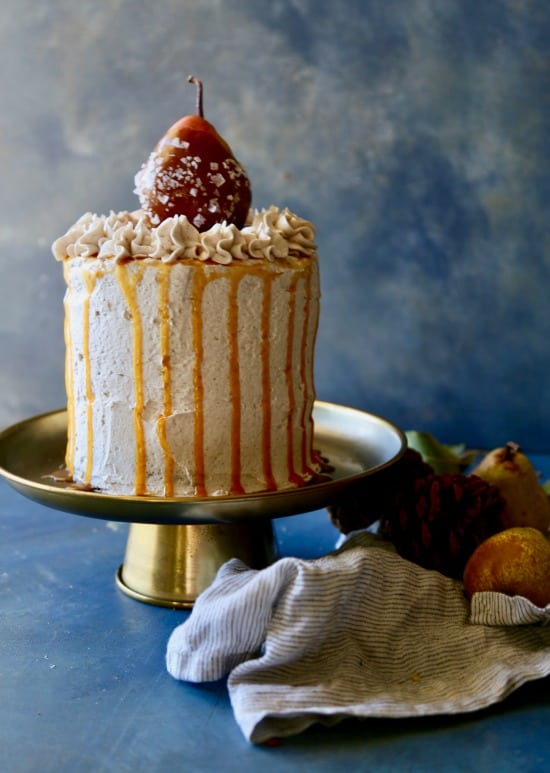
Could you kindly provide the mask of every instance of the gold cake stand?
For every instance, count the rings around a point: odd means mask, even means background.
[[[327,479],[290,490],[230,496],[173,498],[120,496],[81,490],[55,477],[54,473],[62,468],[66,444],[67,418],[64,410],[43,414],[13,425],[0,433],[0,473],[12,487],[28,498],[48,507],[80,515],[130,524],[124,559],[116,574],[118,587],[126,594],[141,601],[162,606],[185,608],[191,607],[199,593],[209,585],[220,566],[232,557],[239,558],[252,568],[264,568],[276,558],[272,519],[321,509],[335,502],[353,484],[395,463],[406,450],[406,439],[403,432],[389,421],[366,412],[317,400],[314,409],[314,447],[328,463]]]

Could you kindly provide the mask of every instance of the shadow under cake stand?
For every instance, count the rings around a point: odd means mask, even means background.
[[[9,484],[26,497],[48,507],[80,515],[130,524],[124,559],[116,574],[117,586],[126,594],[141,601],[161,606],[191,608],[198,594],[210,584],[220,566],[232,557],[239,558],[252,568],[263,568],[277,558],[272,519],[300,514],[324,508],[335,502],[354,484],[394,464],[406,450],[406,440],[402,431],[387,420],[366,412],[317,400],[314,409],[314,447],[329,464],[328,479],[290,490],[228,496],[175,498],[120,496],[81,490],[55,478],[53,472],[63,467],[66,443],[67,417],[64,410],[39,415],[9,427],[0,434],[0,472]]]

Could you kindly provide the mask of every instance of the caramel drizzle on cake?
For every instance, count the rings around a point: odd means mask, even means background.
[[[319,310],[318,305],[314,306],[316,313],[312,313],[313,287],[313,277],[310,271],[308,289],[306,296],[304,327],[304,334],[301,351],[301,365],[300,369],[301,381],[308,397],[304,397],[303,410],[301,425],[304,430],[302,437],[302,458],[304,466],[304,474],[315,476],[317,472],[307,463],[308,455],[308,449],[312,448],[314,432],[314,425],[312,411],[315,398],[313,363],[313,351],[308,349],[307,345],[309,330],[314,339],[319,323]]]
[[[266,279],[263,290],[263,301],[261,319],[261,370],[262,392],[262,437],[263,467],[266,491],[276,489],[276,483],[273,475],[271,459],[271,402],[270,393],[271,389],[270,344],[270,326],[272,287],[275,275],[271,274]]]
[[[86,468],[84,484],[86,487],[90,486],[93,466],[93,413],[94,393],[92,388],[89,328],[90,302],[97,276],[97,275],[84,270],[83,275],[87,293],[84,302],[83,314],[86,321],[83,328],[82,352],[85,370],[85,380],[87,423],[87,437]]]
[[[86,463],[83,484],[84,488],[90,487],[94,461],[93,450],[93,408],[95,397],[92,384],[89,323],[91,298],[99,273],[94,273],[84,270],[82,276],[86,293],[83,302],[82,348],[81,359],[84,369],[84,377],[86,404],[86,446],[85,455]],[[66,348],[65,377],[67,396],[67,435],[68,439],[65,460],[66,466],[72,477],[74,473],[76,450],[76,426],[73,363],[74,348],[70,312],[73,290],[72,286],[67,282],[69,288],[66,294],[64,303],[65,307],[64,336]]]
[[[240,371],[238,337],[238,292],[242,277],[237,272],[233,272],[230,277],[228,316],[229,369],[229,392],[231,404],[231,493],[239,494],[245,492],[241,483],[241,404]]]
[[[292,376],[292,370],[296,317],[296,290],[298,281],[298,277],[294,275],[289,288],[289,316],[287,340],[286,362],[285,373],[287,387],[289,406],[289,410],[287,418],[287,454],[288,476],[290,481],[296,485],[301,485],[304,479],[295,472],[294,460],[293,423],[296,411],[296,406],[295,391]]]
[[[311,412],[309,412],[309,418],[310,426],[306,427],[306,420],[308,417],[308,403],[307,396],[312,385],[308,386],[312,380],[312,375],[308,373],[307,352],[307,341],[309,326],[311,321],[311,273],[310,275],[310,285],[306,294],[303,325],[302,332],[302,342],[300,352],[300,364],[299,369],[301,382],[305,391],[303,400],[300,424],[302,430],[301,445],[302,473],[314,475],[314,472],[307,463],[308,454],[307,456],[308,443],[311,443],[313,424],[311,417]]]
[[[289,480],[298,486],[304,484],[304,475],[315,475],[315,472],[307,462],[308,458],[308,448],[311,443],[313,434],[313,420],[311,415],[312,399],[310,404],[305,394],[313,394],[313,378],[312,365],[307,358],[307,344],[310,324],[314,334],[319,320],[311,316],[312,288],[313,276],[309,273],[307,288],[304,292],[304,304],[302,328],[299,332],[300,336],[299,351],[299,365],[300,381],[305,391],[300,412],[301,442],[300,452],[301,474],[296,473],[293,425],[293,420],[298,409],[296,402],[296,388],[292,378],[296,319],[296,296],[298,284],[307,281],[299,276],[294,276],[290,287],[289,316],[289,330],[287,344],[287,358],[286,371],[289,405],[289,413],[287,423],[288,462]]]
[[[174,493],[174,471],[175,465],[173,456],[167,439],[166,420],[172,413],[171,357],[170,348],[170,303],[169,299],[170,287],[170,266],[162,263],[159,267],[159,300],[161,368],[163,391],[163,413],[158,417],[157,432],[161,447],[164,453],[165,460],[164,481],[165,496],[172,497]]]
[[[194,445],[195,467],[195,492],[197,496],[203,497],[207,495],[205,474],[204,422],[205,424],[203,365],[204,360],[203,319],[202,308],[205,290],[209,282],[216,279],[216,273],[208,274],[203,271],[195,271],[193,281],[192,318],[192,333],[194,356],[193,384],[194,394]]]
[[[72,328],[70,317],[70,310],[74,291],[68,279],[68,263],[65,263],[63,267],[65,281],[67,286],[67,289],[64,300],[64,309],[65,313],[64,322],[64,338],[66,350],[65,363],[65,381],[67,397],[67,443],[65,459],[65,463],[71,477],[74,477],[75,439],[75,418],[74,414],[75,410],[73,363],[73,351]]]
[[[132,321],[132,343],[135,396],[134,408],[135,452],[136,457],[135,470],[135,492],[137,496],[146,494],[146,455],[143,420],[144,401],[143,384],[143,336],[142,323],[137,296],[137,288],[143,276],[143,267],[136,263],[119,263],[116,267],[117,278],[130,312]],[[129,266],[136,266],[136,270],[131,272]]]

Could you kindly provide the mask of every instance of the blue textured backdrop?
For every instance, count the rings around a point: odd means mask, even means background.
[[[160,135],[179,116],[194,110],[194,93],[184,80],[192,72],[205,81],[205,111],[249,170],[256,206],[287,205],[316,223],[322,267],[323,304],[317,355],[318,398],[356,406],[384,415],[402,426],[431,430],[442,439],[489,447],[513,438],[529,449],[550,450],[550,391],[548,369],[550,339],[549,170],[550,5],[542,0],[229,0],[106,0],[99,2],[4,0],[0,9],[0,135],[1,183],[0,425],[64,404],[61,270],[50,254],[50,243],[83,212],[136,207],[132,177]]]

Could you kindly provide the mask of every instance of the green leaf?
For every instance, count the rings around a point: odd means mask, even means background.
[[[469,467],[476,455],[476,451],[468,450],[464,444],[445,445],[441,443],[430,433],[413,430],[405,431],[409,447],[417,451],[426,463],[431,465],[436,474],[447,473],[462,473]]]

